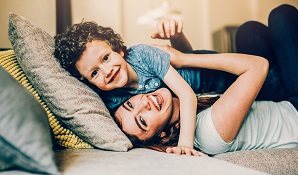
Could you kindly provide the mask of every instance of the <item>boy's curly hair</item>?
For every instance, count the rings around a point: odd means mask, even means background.
[[[85,50],[86,48],[86,44],[95,40],[99,40],[105,42],[111,46],[113,51],[118,52],[122,51],[126,54],[126,47],[120,35],[113,30],[112,28],[108,27],[99,26],[96,22],[80,22],[82,23],[75,24],[64,32],[55,36],[55,46],[54,55],[58,60],[63,68],[70,72],[73,76],[78,78],[78,80],[82,78],[80,74],[75,65],[77,61]]]

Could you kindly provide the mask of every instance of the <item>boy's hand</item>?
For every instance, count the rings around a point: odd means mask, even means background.
[[[172,66],[176,68],[181,68],[183,65],[183,61],[184,61],[182,57],[184,53],[181,52],[175,49],[168,45],[161,45],[153,44],[152,46],[156,47],[162,50],[170,55],[170,61]]]
[[[192,156],[190,155],[197,156],[207,156],[207,157],[209,156],[192,148],[186,147],[181,147],[177,146],[179,147],[170,147],[166,149],[166,153],[173,153],[177,155],[186,154],[188,156]]]
[[[151,38],[156,39],[166,39],[178,37],[182,32],[183,26],[183,21],[181,20],[167,19],[163,19],[159,21],[158,20],[157,27],[157,32],[153,33],[151,36]]]

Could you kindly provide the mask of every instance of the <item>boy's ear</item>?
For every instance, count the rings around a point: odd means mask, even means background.
[[[121,49],[119,53],[122,57],[124,57],[124,53]]]

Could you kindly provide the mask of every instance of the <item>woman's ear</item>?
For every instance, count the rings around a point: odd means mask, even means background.
[[[166,136],[166,132],[162,131],[160,134],[160,138],[162,138]]]

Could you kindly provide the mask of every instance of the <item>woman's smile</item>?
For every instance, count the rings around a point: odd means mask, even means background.
[[[163,101],[162,96],[158,95],[149,95],[148,97],[150,98],[156,108],[160,111],[162,107],[162,103]]]

